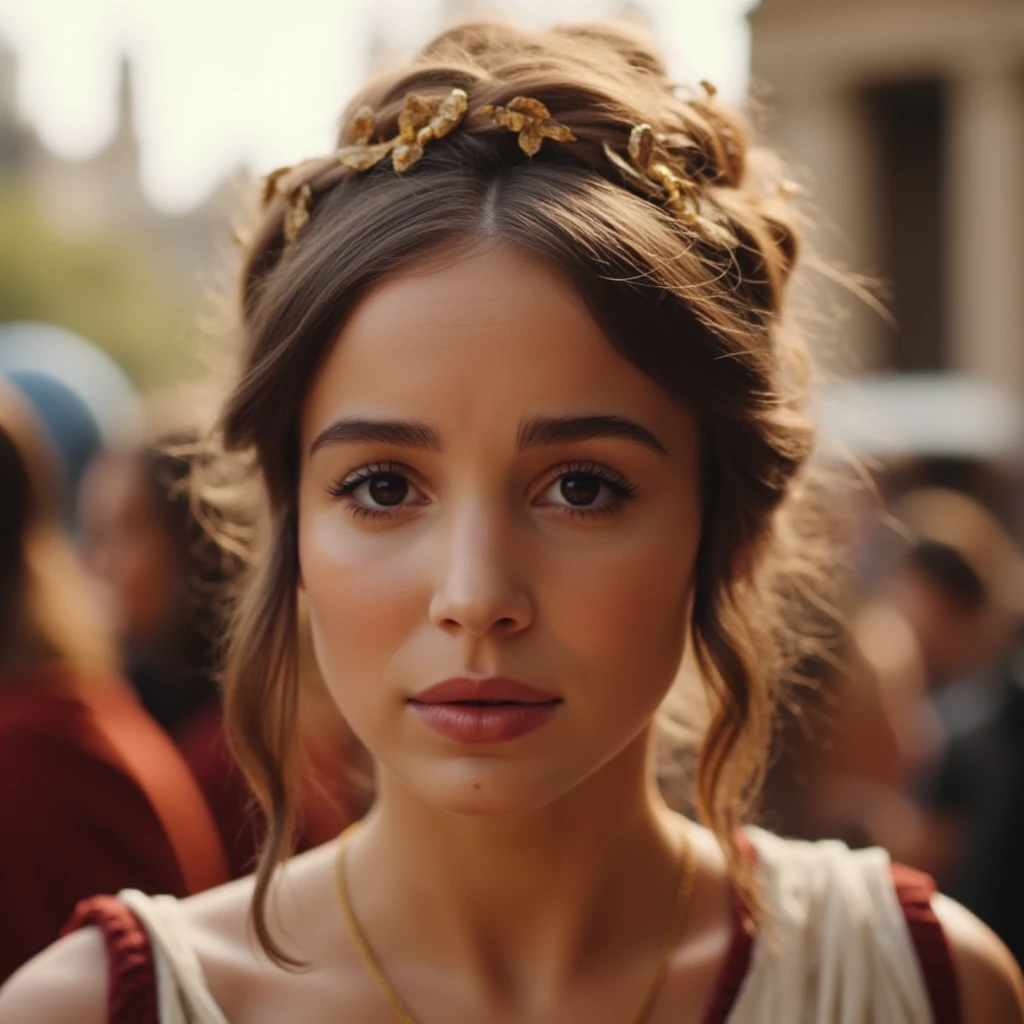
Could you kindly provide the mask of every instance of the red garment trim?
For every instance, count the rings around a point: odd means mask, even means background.
[[[159,1015],[155,967],[151,945],[145,930],[130,909],[115,896],[98,896],[79,902],[62,935],[92,924],[100,927],[108,953],[109,975],[108,1024],[159,1024]],[[947,937],[930,903],[936,887],[930,876],[896,863],[891,865],[891,876],[922,970],[936,1024],[962,1024],[962,1009],[958,978]],[[754,945],[748,910],[734,894],[732,936],[704,1024],[726,1024],[750,966]],[[748,840],[741,843],[744,854],[753,859],[754,851]]]
[[[720,972],[714,996],[703,1024],[726,1024],[727,1019],[738,997],[741,987],[749,969],[754,943],[753,936],[747,926],[749,914],[737,895],[733,898],[733,929],[729,947]]]
[[[732,905],[732,933],[729,946],[719,976],[714,995],[703,1024],[726,1024],[727,1018],[737,1000],[741,987],[749,969],[754,947],[752,920],[750,913],[738,894],[734,890]],[[751,867],[756,867],[757,855],[754,845],[745,833],[737,832],[737,843],[741,854]]]
[[[936,886],[929,875],[894,862],[890,869],[894,888],[905,917],[926,985],[935,1024],[964,1024],[958,978],[947,937],[931,905]],[[733,907],[733,934],[720,974],[715,994],[704,1024],[725,1024],[736,1001],[750,965],[754,946],[749,914],[737,895]],[[746,836],[740,836],[740,845],[744,856],[753,863],[756,858],[756,850]]]
[[[948,939],[931,905],[931,899],[937,889],[931,876],[894,862],[891,866],[893,884],[903,910],[923,974],[932,1007],[935,1024],[961,1024],[963,1017],[959,981]]]
[[[62,936],[92,924],[100,928],[107,949],[108,963],[108,1024],[160,1024],[154,957],[147,933],[133,912],[117,897],[100,895],[78,902],[71,918],[62,930]]]

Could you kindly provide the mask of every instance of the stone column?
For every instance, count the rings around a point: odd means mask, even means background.
[[[814,247],[830,262],[857,274],[879,274],[877,143],[865,101],[859,90],[839,82],[828,82],[780,98],[777,115],[770,124],[772,139],[794,165],[796,178],[808,184]],[[848,289],[822,280],[817,273],[808,272],[799,293],[825,321],[811,324],[813,334],[822,336],[824,343],[823,360],[829,368],[842,373],[873,369],[887,362],[888,329],[883,319]]]
[[[963,68],[950,84],[948,155],[948,265],[951,368],[979,374],[1024,396],[1024,86],[1011,61],[1001,62],[989,54],[988,61]]]

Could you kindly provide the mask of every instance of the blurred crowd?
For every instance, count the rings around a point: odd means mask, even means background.
[[[1024,617],[1024,559],[1019,543],[1024,523],[1014,512],[1018,482],[1011,471],[969,459],[931,457],[880,468],[872,484],[842,491],[840,516],[851,568],[837,587],[837,607],[817,617],[838,624],[831,638],[824,629],[821,650],[800,666],[780,712],[775,751],[762,805],[763,823],[788,835],[808,839],[839,838],[853,846],[882,845],[896,859],[933,874],[941,890],[963,903],[990,925],[1024,964]]]
[[[185,896],[249,873],[256,863],[262,820],[247,784],[233,760],[224,726],[218,677],[232,599],[245,567],[245,522],[226,520],[227,502],[212,502],[203,495],[232,482],[204,470],[210,461],[204,421],[191,397],[137,401],[128,387],[110,388],[113,367],[96,366],[102,353],[84,350],[86,343],[34,333],[9,329],[0,339],[0,767],[0,797],[0,915],[13,924],[0,939],[0,980],[56,938],[79,899],[128,887]],[[327,696],[310,655],[304,662],[301,724],[306,765],[298,849],[332,838],[366,808],[366,761]]]
[[[228,522],[224,504],[207,500],[208,488],[233,484],[211,473],[202,405],[188,397],[139,400],[100,356],[39,335],[20,349],[0,331],[0,766],[5,784],[0,789],[0,914],[13,923],[0,938],[0,980],[58,935],[78,899],[127,887],[185,895],[245,874],[258,856],[261,820],[246,782],[232,760],[222,714],[219,672],[232,597],[246,569],[244,515]],[[760,822],[789,836],[884,845],[896,859],[933,873],[941,888],[986,919],[1024,963],[1024,562],[1014,472],[981,459],[921,459],[875,467],[872,482],[835,488],[836,517],[851,569],[836,576],[835,592],[809,612],[821,645],[799,665],[781,706],[774,755],[760,811]],[[308,767],[299,848],[326,841],[366,810],[370,797],[368,760],[333,707],[310,655],[303,667],[303,743]]]

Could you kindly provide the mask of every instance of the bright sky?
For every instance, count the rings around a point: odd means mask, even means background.
[[[412,49],[436,29],[441,0],[0,0],[0,36],[19,53],[18,109],[52,149],[67,157],[84,157],[100,148],[114,129],[118,58],[125,52],[134,59],[138,130],[142,142],[144,187],[152,200],[166,210],[182,210],[201,200],[220,177],[243,161],[259,173],[329,149],[339,110],[366,73],[365,57],[375,25],[383,25],[400,47]],[[728,99],[738,99],[745,89],[748,47],[744,14],[753,0],[638,0],[651,14],[676,77],[686,80],[711,79]],[[601,16],[606,6],[601,0],[506,0],[501,7],[512,19],[535,23]]]

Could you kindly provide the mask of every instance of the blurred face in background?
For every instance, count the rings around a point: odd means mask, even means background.
[[[158,634],[171,617],[178,591],[179,561],[173,540],[159,513],[153,491],[148,485],[138,460],[130,456],[106,453],[97,458],[84,475],[79,493],[80,544],[84,563],[98,585],[111,617],[111,623],[124,643],[142,643]]]
[[[929,685],[940,686],[984,665],[996,652],[989,650],[986,608],[967,605],[929,575],[911,566],[904,566],[891,575],[884,590],[885,596],[900,612],[912,629],[924,663]]]

